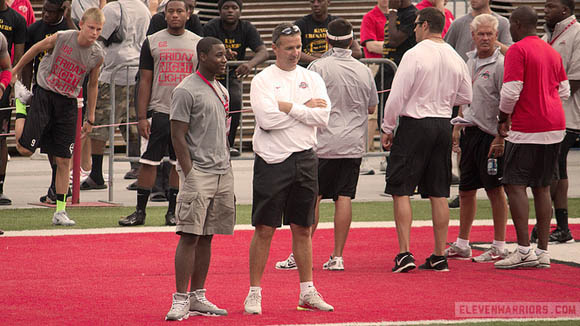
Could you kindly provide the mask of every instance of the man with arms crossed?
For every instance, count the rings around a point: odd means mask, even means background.
[[[341,17],[329,23],[327,33],[327,39],[330,49],[319,59],[312,62],[308,69],[319,73],[325,81],[332,105],[328,127],[318,129],[316,151],[318,159],[318,181],[319,189],[314,224],[311,231],[313,235],[319,220],[319,204],[321,199],[333,199],[335,204],[334,225],[334,250],[328,262],[323,265],[323,269],[332,270],[344,270],[343,251],[347,238],[352,218],[351,200],[355,196],[361,162],[365,151],[365,140],[368,128],[367,115],[375,112],[378,101],[378,97],[372,73],[369,68],[351,56],[350,45],[353,41],[351,24]],[[276,264],[276,269],[296,269],[295,259],[292,254],[287,260]]]
[[[275,28],[272,35],[272,48],[276,56],[276,63],[268,67],[254,77],[251,85],[250,98],[256,121],[253,143],[255,153],[253,187],[252,224],[255,230],[250,247],[250,290],[244,304],[246,313],[261,314],[261,281],[268,256],[271,242],[276,228],[281,226],[283,218],[285,224],[290,224],[292,235],[292,246],[299,272],[300,290],[298,310],[307,310],[314,309],[332,312],[333,307],[324,301],[313,285],[312,270],[312,246],[310,234],[314,218],[315,203],[318,192],[317,169],[317,159],[313,149],[316,144],[316,130],[327,126],[330,112],[330,103],[324,82],[320,76],[297,65],[300,58],[301,48],[300,29],[295,25],[284,23]]]
[[[503,179],[510,206],[510,210],[517,236],[518,248],[505,259],[495,263],[495,267],[501,269],[511,269],[523,267],[550,268],[550,258],[547,250],[551,215],[550,187],[556,170],[560,145],[565,135],[565,117],[562,101],[569,98],[570,88],[560,54],[536,35],[537,14],[531,7],[523,6],[515,9],[510,18],[510,30],[514,43],[506,53],[505,62],[504,81],[501,94],[498,128],[499,135],[507,138]],[[528,234],[529,205],[526,187],[532,187],[537,223],[538,244],[536,250],[531,250]]]
[[[227,315],[227,311],[218,307],[206,299],[204,286],[209,267],[211,254],[211,242],[214,234],[233,234],[235,219],[234,185],[226,134],[226,120],[228,108],[227,90],[215,79],[216,75],[224,73],[226,68],[226,49],[221,41],[212,37],[207,37],[198,42],[196,51],[198,56],[199,68],[197,72],[185,78],[174,90],[171,102],[171,135],[177,160],[180,180],[180,188],[176,213],[177,223],[176,230],[180,237],[175,256],[176,293],[173,294],[173,301],[171,309],[166,316],[166,320],[180,320],[188,318],[190,313],[206,315]],[[190,292],[186,292],[191,279]]]
[[[45,55],[38,68],[37,81],[28,116],[25,109],[17,111],[16,119],[16,147],[21,155],[31,156],[39,144],[46,153],[54,156],[57,165],[56,184],[56,211],[53,216],[52,224],[71,226],[76,223],[67,216],[66,209],[66,195],[69,183],[69,165],[75,141],[75,132],[77,120],[77,100],[85,75],[89,75],[87,118],[83,126],[83,133],[91,132],[94,122],[98,79],[104,56],[104,50],[95,42],[100,35],[105,19],[100,9],[92,8],[85,12],[80,22],[80,31],[72,30],[58,32],[32,46],[13,69],[13,80],[15,81],[22,69],[40,53],[46,50],[49,54]]]
[[[179,183],[179,178],[175,169],[176,160],[171,138],[169,115],[171,96],[171,92],[181,81],[195,70],[197,62],[196,46],[201,37],[185,29],[185,24],[190,16],[185,0],[169,0],[164,8],[168,27],[165,29],[147,37],[141,49],[140,68],[139,97],[137,98],[138,124],[140,135],[148,140],[147,147],[140,160],[141,166],[138,173],[137,190],[137,206],[135,212],[119,221],[120,226],[132,226],[144,224],[146,216],[145,211],[149,197],[157,175],[157,168],[161,163],[166,152],[169,152],[170,161],[173,165],[169,177],[169,204],[165,219],[165,225],[175,225],[175,209]],[[148,110],[152,110],[152,122],[148,122],[147,115]]]
[[[498,32],[498,21],[496,17],[488,14],[481,14],[473,19],[470,26],[476,50],[467,53],[468,58],[467,65],[469,70],[472,74],[473,101],[470,106],[465,106],[459,109],[459,115],[474,124],[464,128],[458,125],[453,127],[453,149],[462,153],[460,163],[461,174],[459,188],[459,193],[461,202],[460,211],[460,228],[457,241],[444,251],[447,258],[467,259],[471,258],[472,251],[469,245],[469,238],[471,227],[475,217],[477,206],[476,192],[480,188],[484,188],[491,203],[494,226],[494,238],[492,246],[480,256],[471,259],[475,262],[488,262],[498,258],[504,258],[508,255],[505,246],[505,234],[508,211],[507,203],[501,182],[503,162],[504,140],[497,133],[497,119],[499,112],[500,93],[503,81],[504,58],[496,44]],[[496,175],[488,175],[487,162],[489,157],[496,158],[498,163]]]
[[[399,244],[399,253],[395,258],[394,273],[406,272],[416,267],[414,258],[410,250],[410,236],[412,217],[410,198],[417,186],[422,197],[429,197],[431,204],[435,243],[434,252],[420,268],[428,270],[448,271],[448,264],[444,254],[449,218],[449,210],[446,199],[450,192],[451,170],[450,160],[451,150],[451,129],[449,125],[453,106],[471,103],[472,93],[471,80],[466,64],[450,46],[444,42],[441,35],[445,22],[444,14],[434,8],[425,8],[419,12],[415,22],[416,46],[405,53],[395,76],[391,93],[385,107],[385,115],[382,126],[382,144],[385,149],[391,150],[390,163],[387,167],[385,192],[393,196],[394,204],[394,212]],[[400,117],[396,135],[393,139],[393,131],[396,125],[397,117]]]

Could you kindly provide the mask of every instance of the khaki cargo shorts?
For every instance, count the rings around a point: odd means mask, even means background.
[[[131,86],[115,85],[115,123],[127,123],[127,92],[129,92],[129,122],[137,121],[136,117],[134,101],[134,94],[135,86]],[[106,125],[110,124],[110,117],[112,109],[111,104],[111,84],[99,82],[98,89],[98,94],[95,113],[95,125]],[[90,134],[90,138],[105,141],[109,141],[109,128],[94,128]],[[130,142],[134,142],[138,141],[138,130],[136,125],[130,125],[129,132]],[[126,131],[128,126],[119,126],[125,140],[127,140]]]
[[[182,171],[179,171],[180,181],[180,189],[177,197],[176,214],[176,233],[185,233],[199,235],[207,235],[220,234],[229,235],[233,234],[236,218],[234,192],[234,186],[233,173],[231,167],[226,173],[221,175],[203,172],[192,168],[189,174],[185,177]]]

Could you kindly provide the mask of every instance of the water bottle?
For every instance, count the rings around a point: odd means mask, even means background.
[[[494,157],[493,153],[492,156],[488,159],[487,164],[487,171],[488,175],[497,175],[498,169],[497,163],[497,159],[495,158]]]

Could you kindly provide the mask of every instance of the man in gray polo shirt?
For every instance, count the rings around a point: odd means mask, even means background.
[[[460,229],[457,241],[444,251],[446,257],[460,259],[469,259],[472,253],[469,243],[469,235],[476,211],[477,205],[476,193],[478,188],[484,188],[491,203],[494,226],[494,238],[492,246],[481,255],[472,259],[475,262],[489,262],[493,260],[506,257],[508,253],[505,247],[505,236],[508,208],[503,188],[501,184],[504,141],[497,133],[497,118],[499,110],[500,93],[503,81],[504,57],[495,46],[497,36],[498,21],[493,15],[482,14],[472,20],[471,29],[476,50],[467,53],[468,57],[467,65],[471,74],[473,94],[473,100],[470,106],[465,106],[460,109],[459,115],[472,122],[472,126],[463,127],[456,125],[453,130],[453,141],[454,151],[461,152],[459,193],[461,202],[460,211]],[[496,175],[489,175],[487,169],[487,163],[489,156],[498,159],[498,171]]]
[[[494,16],[498,21],[497,36],[496,45],[501,48],[502,55],[506,52],[508,47],[513,43],[509,30],[509,20],[506,18],[491,11],[490,4],[490,0],[471,0],[471,13],[464,15],[453,22],[444,38],[446,42],[452,46],[465,61],[467,61],[468,57],[467,53],[475,49],[475,45],[472,36],[470,25],[474,19],[476,17],[481,14],[489,14]]]
[[[177,225],[176,230],[180,237],[175,256],[176,293],[173,294],[173,304],[165,320],[181,320],[189,317],[190,311],[195,314],[214,315],[227,315],[227,311],[218,307],[206,299],[204,284],[208,272],[211,254],[211,242],[214,234],[233,234],[235,219],[234,188],[227,137],[228,124],[226,119],[229,103],[226,89],[215,79],[215,75],[224,74],[227,62],[225,47],[221,41],[211,36],[198,41],[197,48],[199,70],[185,78],[173,91],[170,113],[172,141],[177,159],[180,184],[176,212]],[[191,279],[190,292],[186,292]]]

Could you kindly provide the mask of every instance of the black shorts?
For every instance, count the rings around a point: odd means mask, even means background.
[[[312,149],[294,153],[283,162],[274,164],[267,164],[259,155],[255,155],[254,166],[253,187],[252,226],[263,225],[274,227],[281,227],[282,221],[286,225],[293,224],[308,227],[314,223],[314,215],[318,185],[317,177],[318,167],[318,160]]]
[[[8,108],[10,108],[10,99],[11,87],[12,86],[8,85],[5,90],[2,97],[0,99],[0,134],[6,134],[10,133],[11,121],[11,114],[13,110]],[[5,136],[0,136],[0,139],[4,139],[8,136],[4,135]]]
[[[386,185],[385,192],[392,195],[403,196],[409,196],[413,195],[416,187],[423,198],[430,197],[449,197],[451,178],[451,132],[449,118],[432,118],[416,119],[402,116],[399,120],[399,126],[395,134],[386,173]]]
[[[176,156],[172,145],[171,138],[169,114],[157,112],[153,112],[149,138],[146,150],[142,155],[139,162],[144,164],[156,166],[160,165],[166,153],[169,153],[170,162],[175,165],[176,163]]]
[[[459,190],[464,191],[475,190],[481,188],[488,190],[501,186],[501,178],[503,171],[503,157],[497,158],[497,163],[498,171],[496,175],[488,175],[487,168],[488,155],[491,144],[495,137],[483,131],[477,127],[468,127],[464,129],[464,134],[461,135],[460,142],[461,153],[460,168],[461,173],[460,178]]]
[[[506,141],[506,147],[504,157],[504,170],[502,183],[510,185],[522,185],[532,187],[544,187],[550,185],[554,179],[557,166],[559,151],[561,143],[549,144],[517,144]]]
[[[19,140],[19,144],[33,153],[39,145],[43,152],[62,158],[68,158],[72,157],[75,139],[76,124],[78,108],[77,107],[77,98],[71,98],[49,91],[37,86],[34,91],[21,138]]]
[[[335,201],[341,196],[349,197],[353,199],[355,198],[356,190],[359,177],[360,167],[362,159],[360,158],[342,158],[338,159],[318,159],[318,177],[319,195],[324,199],[332,199]]]
[[[571,147],[574,145],[580,136],[580,131],[567,131],[564,139],[561,144],[559,157],[558,162],[558,175],[559,179],[568,179],[567,170],[567,156]]]

